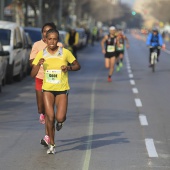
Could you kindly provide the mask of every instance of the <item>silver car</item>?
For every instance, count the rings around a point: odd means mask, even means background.
[[[2,85],[5,85],[6,81],[6,76],[7,66],[9,58],[9,52],[8,51],[4,51],[3,48],[2,44],[0,42],[0,93],[2,90]]]

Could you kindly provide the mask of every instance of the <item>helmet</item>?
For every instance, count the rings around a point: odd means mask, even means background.
[[[153,27],[152,30],[154,32],[158,32],[158,28],[157,27]]]

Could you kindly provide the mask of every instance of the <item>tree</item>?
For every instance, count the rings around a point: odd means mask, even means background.
[[[149,15],[153,16],[155,18],[160,21],[165,22],[169,22],[170,20],[170,15],[168,15],[170,10],[170,1],[163,1],[158,0],[154,1],[146,3],[145,7],[146,6],[148,8],[150,8],[150,12]]]

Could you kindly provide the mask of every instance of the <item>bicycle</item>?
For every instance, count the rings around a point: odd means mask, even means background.
[[[158,54],[158,49],[162,48],[159,46],[155,47],[151,46],[148,48],[152,49],[151,56],[151,64],[152,72],[155,72],[155,66],[157,62]]]

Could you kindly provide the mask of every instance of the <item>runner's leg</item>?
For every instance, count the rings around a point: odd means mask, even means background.
[[[57,95],[55,101],[55,102],[57,109],[56,115],[56,119],[58,123],[63,123],[66,119],[67,108],[68,102],[68,95],[66,94],[59,94],[61,95]]]
[[[109,58],[105,58],[105,68],[109,69],[110,67],[110,60],[109,62],[110,59]]]
[[[50,138],[50,144],[54,145],[54,137],[55,133],[54,128],[55,121],[54,110],[55,96],[50,92],[43,92],[44,100],[45,111],[46,113],[47,119],[45,120],[47,120],[46,124],[48,132],[48,134]]]
[[[113,76],[112,75],[114,71],[114,66],[116,61],[116,57],[111,57],[109,60],[110,65],[109,72],[109,76]]]
[[[121,62],[123,61],[123,53],[120,53],[119,57]]]
[[[37,102],[38,112],[39,114],[43,113],[44,114],[45,113],[44,110],[43,95],[42,90],[36,90],[36,96]]]

